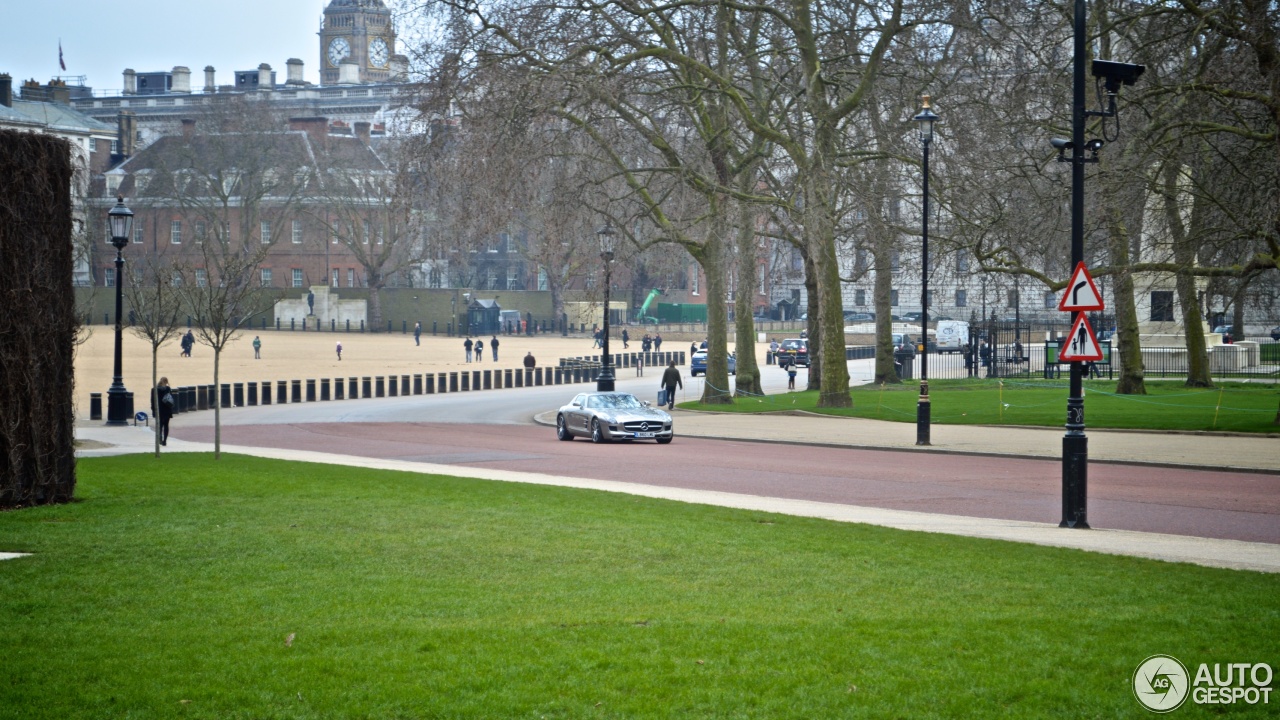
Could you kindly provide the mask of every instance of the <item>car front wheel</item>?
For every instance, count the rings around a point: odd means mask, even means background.
[[[573,441],[573,436],[568,429],[565,419],[563,415],[559,415],[557,418],[557,438],[562,441]]]
[[[604,432],[598,420],[599,419],[593,419],[591,425],[591,438],[592,442],[597,444],[606,442]]]

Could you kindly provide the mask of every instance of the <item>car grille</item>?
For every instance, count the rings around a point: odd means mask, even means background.
[[[623,429],[630,432],[652,432],[664,430],[664,423],[659,420],[649,420],[647,421],[633,421],[627,422],[623,425]]]

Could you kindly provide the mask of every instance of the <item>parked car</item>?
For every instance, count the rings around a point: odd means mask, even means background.
[[[961,352],[969,342],[969,325],[966,321],[938,320],[936,334],[936,348],[942,352]]]
[[[874,321],[874,314],[865,312],[846,312],[844,315],[844,322],[848,324]]]
[[[910,312],[903,315],[904,320],[908,322],[919,322],[923,316],[921,312]]]
[[[1212,332],[1218,334],[1231,334],[1234,338],[1233,325],[1220,325],[1215,327]]]
[[[1280,341],[1280,324],[1270,330],[1270,334],[1271,338],[1275,341]]]
[[[708,353],[704,350],[693,355],[691,359],[690,368],[690,375],[694,377],[701,375],[706,375],[707,369],[707,357]],[[730,375],[736,375],[736,354],[730,354],[728,357],[728,371]]]
[[[667,412],[651,406],[649,402],[640,400],[630,393],[618,392],[592,392],[578,394],[570,403],[560,408],[557,413],[557,438],[562,441],[572,441],[576,436],[589,437],[595,444],[617,440],[654,439],[660,444],[670,443],[674,437],[672,419]]]
[[[810,367],[810,361],[808,353],[808,343],[806,338],[790,338],[782,341],[777,356],[777,364],[781,367],[788,367],[793,364],[797,366]]]

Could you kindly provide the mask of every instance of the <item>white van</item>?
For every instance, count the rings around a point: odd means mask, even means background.
[[[939,353],[961,352],[963,348],[969,341],[969,324],[965,321],[944,320],[937,323],[936,334],[936,348]]]

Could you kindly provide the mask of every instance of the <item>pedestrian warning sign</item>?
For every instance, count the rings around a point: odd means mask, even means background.
[[[1070,333],[1063,341],[1058,357],[1060,362],[1091,361],[1100,361],[1104,358],[1101,347],[1092,328],[1085,315],[1081,314],[1073,325]]]
[[[1083,262],[1079,262],[1076,267],[1058,305],[1059,311],[1098,311],[1104,309],[1104,305],[1101,294]]]

